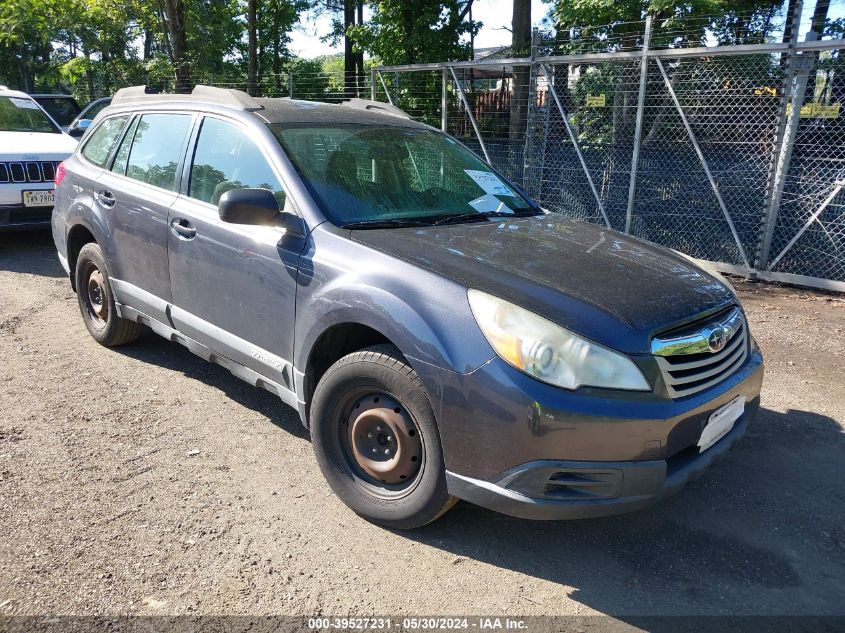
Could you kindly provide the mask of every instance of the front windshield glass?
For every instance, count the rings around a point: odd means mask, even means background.
[[[0,131],[25,132],[60,133],[60,131],[49,119],[33,100],[21,97],[0,97]]]
[[[352,228],[387,225],[440,223],[470,221],[499,216],[535,215],[541,212],[471,152],[445,134],[425,129],[354,124],[316,125],[272,124],[271,128],[330,221],[337,225]]]

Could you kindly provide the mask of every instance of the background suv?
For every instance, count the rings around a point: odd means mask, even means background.
[[[53,207],[54,178],[58,164],[73,153],[77,142],[61,131],[55,121],[28,95],[0,86],[0,230],[21,229],[43,226],[49,223]]]
[[[77,293],[82,317],[91,335],[104,346],[133,342],[144,325],[295,406],[311,434],[316,457],[333,490],[358,514],[389,527],[410,528],[434,520],[459,498],[530,519],[592,517],[645,507],[672,493],[722,455],[743,434],[758,408],[763,367],[737,298],[727,285],[673,252],[619,233],[546,213],[459,142],[388,105],[356,100],[334,105],[279,99],[254,99],[243,93],[199,86],[192,95],[148,95],[143,87],[122,90],[99,116],[58,179],[53,233],[59,255]]]

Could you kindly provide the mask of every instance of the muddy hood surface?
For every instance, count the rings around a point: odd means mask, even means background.
[[[499,219],[464,224],[424,227],[357,230],[352,232],[353,239],[465,285],[500,297],[528,309],[595,341],[625,352],[647,354],[653,334],[686,323],[700,315],[736,302],[734,295],[722,282],[671,251],[611,230],[551,214],[503,221]]]

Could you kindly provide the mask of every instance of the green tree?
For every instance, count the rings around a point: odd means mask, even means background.
[[[480,27],[480,23],[463,19],[467,15],[468,3],[457,0],[418,0],[414,2],[399,0],[372,0],[371,5],[373,14],[369,22],[349,28],[347,34],[356,46],[381,59],[384,64],[406,64],[451,60],[466,60],[471,58],[472,52],[470,44],[461,40],[465,36],[474,36]]]

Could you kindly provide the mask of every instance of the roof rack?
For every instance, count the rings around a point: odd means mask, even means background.
[[[148,86],[142,85],[120,89],[116,92],[112,100],[112,105],[152,100],[159,101],[186,101],[190,102],[197,101],[222,105],[238,109],[251,111],[264,109],[262,105],[254,98],[240,90],[220,88],[204,85],[197,85],[190,94],[163,94],[151,92]]]
[[[409,114],[397,107],[391,104],[377,101],[357,98],[341,101],[341,105],[358,109],[373,111],[409,119],[413,119]]]

